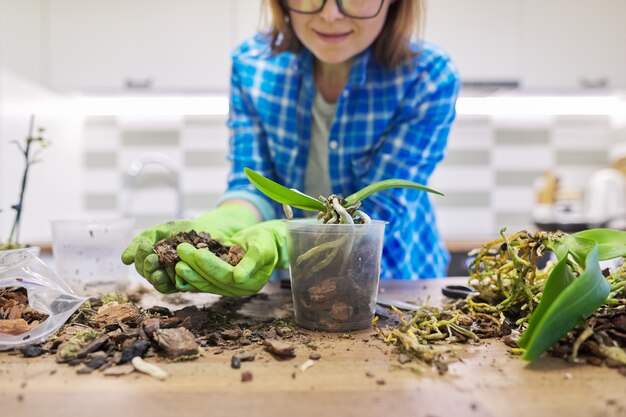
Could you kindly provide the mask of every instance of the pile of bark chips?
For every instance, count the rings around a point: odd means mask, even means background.
[[[238,369],[242,361],[254,361],[256,349],[266,351],[278,360],[294,358],[297,345],[306,345],[309,351],[318,349],[310,339],[307,331],[296,328],[291,318],[281,319],[261,319],[248,317],[237,312],[242,305],[253,300],[263,303],[269,295],[261,293],[250,297],[222,298],[207,307],[188,306],[174,311],[164,307],[142,308],[137,304],[142,294],[119,294],[92,298],[81,306],[55,336],[42,343],[30,345],[18,350],[25,357],[34,357],[42,355],[54,355],[57,363],[77,367],[78,374],[87,374],[97,371],[107,375],[124,375],[144,367],[140,358],[150,362],[152,357],[174,361],[195,360],[202,352],[210,350],[214,355],[233,351],[231,366]],[[45,320],[46,316],[32,310],[28,303],[27,292],[22,288],[13,288],[0,291],[0,332],[18,334]],[[311,354],[317,359],[321,355]]]

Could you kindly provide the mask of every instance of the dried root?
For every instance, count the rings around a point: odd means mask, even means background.
[[[449,342],[465,342],[483,338],[508,336],[511,332],[524,333],[530,315],[541,299],[545,282],[554,265],[550,260],[542,270],[537,267],[537,262],[542,255],[549,241],[561,238],[559,233],[538,232],[533,235],[523,230],[508,237],[503,230],[499,238],[470,253],[474,258],[469,267],[469,285],[479,293],[441,308],[427,307],[407,318],[400,311],[396,311],[401,323],[384,331],[373,322],[374,329],[389,343],[395,344],[402,350],[424,360],[428,360],[426,345],[440,341]],[[561,339],[549,352],[553,355],[576,361],[586,360],[592,363],[605,361],[626,368],[626,263],[611,272],[604,271],[611,290],[604,306]],[[512,348],[510,352],[518,352],[514,338],[504,338]]]

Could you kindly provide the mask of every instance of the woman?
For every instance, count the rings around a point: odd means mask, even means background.
[[[228,123],[231,133],[231,169],[227,191],[220,200],[218,208],[193,221],[180,221],[146,231],[133,242],[122,257],[126,263],[131,263],[161,291],[193,290],[223,293],[241,290],[258,291],[266,282],[275,266],[285,266],[282,223],[267,220],[279,217],[283,209],[252,188],[242,169],[248,167],[291,188],[299,189],[310,195],[347,195],[373,182],[389,178],[402,178],[425,184],[443,155],[449,129],[455,115],[454,109],[459,83],[455,68],[444,52],[425,42],[411,42],[411,37],[419,28],[422,5],[421,0],[268,0],[272,19],[271,30],[244,43],[234,52],[231,83],[231,104]],[[381,278],[411,279],[444,276],[449,256],[436,229],[435,218],[427,193],[406,189],[395,189],[373,195],[363,202],[362,209],[374,218],[388,221],[381,270]],[[179,252],[183,261],[174,268],[162,268],[150,250],[154,240],[194,227],[241,244],[248,253],[236,268],[223,268],[205,251]]]

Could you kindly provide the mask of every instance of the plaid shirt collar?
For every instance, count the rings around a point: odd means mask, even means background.
[[[355,86],[363,86],[367,81],[367,70],[371,54],[371,48],[369,48],[354,57],[345,89],[349,89]],[[300,74],[308,85],[313,83],[313,76],[314,56],[307,48],[302,48],[302,51],[296,54],[296,59],[294,65],[294,70]]]

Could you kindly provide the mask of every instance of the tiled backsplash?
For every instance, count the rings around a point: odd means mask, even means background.
[[[491,239],[504,225],[511,231],[532,227],[531,213],[535,200],[534,181],[547,170],[555,171],[564,187],[582,190],[589,174],[608,165],[608,152],[613,143],[625,139],[623,130],[612,127],[610,118],[603,116],[551,116],[510,118],[460,115],[451,131],[446,159],[435,172],[430,185],[444,193],[445,197],[434,197],[440,229],[445,239]],[[226,158],[228,135],[224,117],[191,116],[189,117],[141,119],[126,117],[87,117],[85,124],[85,138],[83,203],[85,211],[94,216],[131,216],[137,218],[138,229],[172,219],[177,213],[177,195],[173,176],[161,165],[147,165],[140,175],[131,179],[127,172],[131,163],[147,155],[157,153],[164,155],[179,169],[179,182],[184,216],[194,216],[211,207],[225,188],[228,165]]]
[[[533,228],[531,213],[535,203],[535,180],[548,170],[554,171],[560,179],[563,188],[582,191],[589,176],[594,172],[608,165],[608,152],[613,143],[620,141],[624,131],[612,127],[611,118],[603,116],[560,116],[522,117],[512,118],[459,116],[451,132],[447,156],[432,177],[431,185],[445,193],[446,197],[438,197],[434,200],[442,233],[447,239],[479,238],[479,239],[495,237],[502,226],[511,231]]]
[[[226,158],[228,136],[224,118],[202,117],[177,117],[164,123],[162,119],[137,119],[121,117],[88,117],[85,122],[85,154],[84,209],[94,217],[127,216],[136,217],[138,229],[178,217],[176,176],[178,176],[178,188],[182,197],[183,216],[194,216],[210,208],[225,189],[228,166]],[[154,155],[169,159],[177,174],[173,176],[165,165],[146,162],[142,171],[135,178],[128,173],[133,161],[151,161]]]

